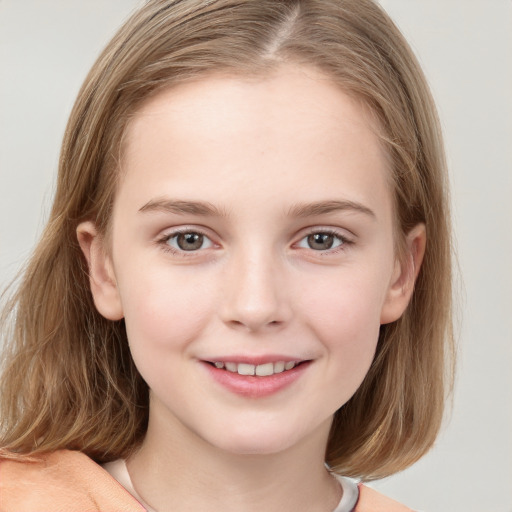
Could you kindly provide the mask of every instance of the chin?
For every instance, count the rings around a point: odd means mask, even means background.
[[[330,421],[318,428],[314,428],[310,431],[279,424],[263,426],[261,421],[254,424],[254,428],[248,428],[246,424],[238,427],[232,425],[228,428],[222,429],[216,435],[211,431],[203,437],[206,441],[224,452],[236,455],[259,455],[263,456],[281,453],[310,442],[319,442],[326,443],[330,426]]]
[[[277,439],[275,437],[271,439],[244,439],[230,439],[223,443],[217,443],[216,446],[224,452],[239,456],[264,456],[273,455],[285,451],[290,448],[294,444],[289,442],[289,438],[286,440],[281,438]]]

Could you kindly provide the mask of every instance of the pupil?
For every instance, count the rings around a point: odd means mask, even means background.
[[[190,251],[198,249],[203,245],[203,239],[204,239],[203,235],[196,233],[186,233],[182,234],[178,234],[177,243],[181,250]]]
[[[334,239],[333,235],[326,233],[316,233],[308,236],[308,244],[312,249],[323,250],[329,249],[333,246]]]

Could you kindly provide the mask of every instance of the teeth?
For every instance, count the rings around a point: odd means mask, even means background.
[[[281,362],[276,362],[274,365],[274,373],[279,373],[283,372],[285,368],[285,364],[284,361],[279,361]]]
[[[219,369],[224,369],[230,372],[246,376],[268,376],[292,369],[296,366],[296,361],[290,361],[286,362],[282,361],[274,363],[266,363],[258,365],[247,364],[245,363],[223,362],[214,362],[214,366]]]
[[[226,362],[224,365],[226,369],[227,370],[231,372],[236,373],[238,369],[238,365],[236,363]]]
[[[238,374],[243,375],[254,375],[255,373],[255,366],[250,364],[247,364],[241,363],[239,364],[238,365]]]
[[[273,363],[265,363],[267,364],[262,364],[257,366],[255,370],[256,375],[261,376],[268,376],[273,374],[274,372],[274,367]]]

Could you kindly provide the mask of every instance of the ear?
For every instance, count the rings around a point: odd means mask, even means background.
[[[406,252],[402,261],[397,261],[395,267],[393,275],[381,313],[381,324],[385,324],[390,323],[400,318],[410,301],[414,289],[414,285],[420,269],[425,251],[426,239],[426,231],[424,223],[420,223],[413,228],[408,234],[406,240]]]
[[[96,308],[101,315],[110,320],[120,320],[124,316],[111,258],[105,248],[103,238],[99,235],[94,223],[88,221],[79,224],[76,231],[79,244],[88,263],[90,286]]]

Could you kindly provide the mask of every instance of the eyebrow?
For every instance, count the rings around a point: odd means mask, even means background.
[[[201,216],[226,217],[228,216],[226,211],[218,208],[209,202],[176,200],[163,198],[151,200],[140,208],[138,212],[153,212],[157,211],[178,214],[189,214]],[[303,203],[297,204],[291,207],[288,212],[288,216],[303,218],[334,213],[340,211],[351,211],[361,213],[376,219],[375,213],[369,208],[359,203],[346,200],[329,200],[311,203]]]
[[[330,200],[326,201],[323,201],[311,203],[297,204],[291,207],[288,213],[289,216],[302,218],[332,213],[340,211],[351,211],[367,215],[375,219],[376,217],[375,213],[369,208],[359,203],[347,200]]]
[[[226,217],[227,213],[223,210],[219,209],[210,203],[201,201],[191,201],[175,200],[163,198],[164,199],[155,199],[151,200],[139,209],[139,212],[153,212],[157,211],[178,214],[189,214],[203,216]]]

